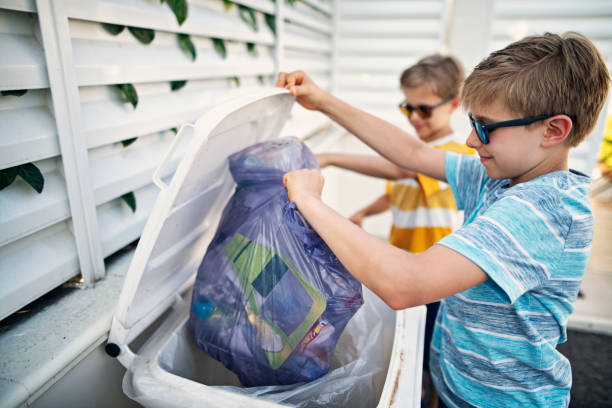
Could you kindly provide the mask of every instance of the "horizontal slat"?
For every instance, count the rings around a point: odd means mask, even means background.
[[[0,235],[0,246],[16,240],[70,217],[70,212],[64,179],[58,172],[43,172],[44,182],[44,189],[40,194],[35,191],[23,180],[19,177],[9,186],[2,190],[0,194]]]
[[[402,69],[395,74],[384,74],[362,73],[346,73],[338,77],[336,85],[338,90],[350,89],[358,91],[375,91],[396,92],[400,87],[399,79]],[[409,66],[407,63],[406,68]]]
[[[338,45],[338,53],[341,55],[370,55],[377,56],[381,55],[396,56],[421,56],[440,51],[440,40],[436,37],[431,38],[393,38],[377,39],[355,38],[342,38]]]
[[[226,42],[227,58],[223,58],[214,50],[212,41],[208,38],[200,37],[192,37],[197,53],[197,58],[194,62],[180,50],[174,34],[166,33],[159,33],[154,42],[148,45],[139,44],[127,31],[119,35],[125,36],[131,43],[118,44],[109,37],[109,41],[95,41],[80,39],[73,40],[74,61],[79,85],[91,85],[144,82],[201,78],[215,78],[248,75],[268,75],[274,72],[274,63],[272,50],[265,46],[257,46],[258,57],[248,54],[245,43],[234,43]]]
[[[7,9],[25,12],[37,12],[36,4],[35,0],[0,0],[0,9]]]
[[[372,58],[361,56],[339,56],[337,62],[338,71],[352,73],[375,73],[398,74],[408,66],[416,62],[417,58],[397,57],[382,57]]]
[[[339,12],[342,18],[346,18],[357,17],[370,19],[383,18],[395,18],[436,17],[440,16],[443,11],[443,1],[379,1],[360,2],[341,0],[339,3]]]
[[[441,19],[432,19],[418,18],[416,19],[384,19],[376,20],[376,24],[373,24],[366,19],[342,19],[338,29],[339,34],[341,38],[350,36],[368,38],[376,37],[385,38],[398,38],[405,37],[430,38],[439,36],[441,31]]]
[[[199,116],[219,102],[259,88],[262,87],[255,78],[244,78],[240,77],[241,86],[237,87],[233,80],[216,80],[188,81],[184,87],[174,92],[170,91],[169,83],[137,84],[135,87],[139,95],[139,104],[134,110],[131,105],[123,103],[119,100],[118,91],[109,87],[93,87],[81,88],[82,112],[84,131],[89,149],[150,133],[166,130],[172,127],[177,127],[186,122],[196,120]]]
[[[119,144],[90,151],[91,179],[96,205],[103,204],[128,192],[136,190],[151,183],[153,173],[165,155],[174,136],[173,132],[164,132],[163,136],[155,134],[142,137],[127,148]],[[177,149],[165,171],[164,176],[173,173],[186,146],[187,138],[185,138]]]
[[[237,4],[241,4],[256,10],[269,14],[275,14],[275,6],[273,1],[267,0],[232,0],[232,2]]]
[[[612,38],[612,23],[609,17],[596,18],[565,18],[559,19],[555,18],[547,19],[540,18],[536,19],[520,19],[518,20],[497,18],[492,26],[492,34],[493,38],[504,37],[521,38],[526,35],[533,33],[541,34],[545,32],[562,33],[568,31],[578,31],[592,39],[601,38]]]
[[[98,225],[99,225],[103,256],[105,257],[115,252],[121,248],[139,238],[159,192],[159,189],[154,184],[150,184],[134,192],[136,200],[136,210],[134,213],[123,200],[119,198],[104,204],[97,208]]]
[[[540,0],[536,1],[528,0],[511,0],[499,1],[499,0],[494,3],[493,14],[497,17],[518,17],[525,18],[542,17],[546,18],[563,17],[575,18],[579,17],[596,16],[603,17],[605,16],[612,17],[612,3],[608,0],[582,0],[578,2],[574,0],[567,1],[551,0]]]
[[[49,94],[47,90],[41,91],[30,91],[21,97],[13,96],[0,96],[0,145],[0,169],[59,155],[60,151],[54,119],[49,111],[47,104]]]
[[[35,38],[33,32],[39,30],[35,17],[25,13],[0,9],[0,90],[44,88],[48,87],[48,80],[43,52],[39,42]]]
[[[350,90],[338,90],[337,96],[350,103],[361,106],[377,106],[393,112],[398,111],[397,104],[402,101],[404,97],[401,91],[398,89],[394,91],[388,91],[374,92],[376,91],[361,92]]]
[[[76,248],[72,234],[68,229],[66,223],[62,222],[16,242],[0,247],[0,311],[0,320],[74,276],[78,274],[79,267],[76,252]]]
[[[319,10],[330,16],[332,15],[332,4],[329,2],[327,2],[319,0],[300,0],[304,3],[309,5],[314,8]]]
[[[319,13],[313,12],[315,15],[307,13],[307,6],[298,4],[300,3],[298,2],[295,7],[286,7],[284,17],[289,21],[295,24],[326,34],[331,34],[332,30],[332,24],[331,19],[325,17]]]
[[[179,26],[174,15],[168,6],[157,1],[135,0],[92,0],[85,2],[81,0],[67,0],[67,14],[71,18],[148,28],[156,30],[175,32],[211,37],[225,38],[240,41],[247,41],[265,44],[274,44],[274,39],[273,35],[265,23],[262,13],[256,13],[259,28],[256,33],[239,18],[237,7],[233,7],[229,12],[224,11],[221,1],[217,2],[219,9],[213,9],[189,3],[188,16],[183,24]]]
[[[286,48],[302,49],[328,53],[331,51],[331,36],[317,32],[288,22],[285,24],[284,39],[284,44]]]

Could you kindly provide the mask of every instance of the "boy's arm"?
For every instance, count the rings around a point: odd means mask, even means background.
[[[320,196],[323,184],[323,178],[317,170],[307,169],[287,173],[284,178],[290,200],[294,202],[300,212],[323,239],[338,258],[351,274],[380,297],[392,308],[400,309],[428,303],[468,289],[486,281],[488,277],[482,269],[461,254],[441,245],[436,245],[419,254],[413,254],[392,246],[381,240],[370,235],[344,218],[322,202]]]
[[[399,166],[446,182],[445,167],[445,152],[439,149],[432,148],[420,140],[385,121],[358,109],[322,90],[302,71],[288,73],[280,73],[276,85],[288,89],[292,95],[296,96],[297,102],[307,109],[318,110],[324,113],[371,147],[383,156]]]
[[[320,167],[334,166],[367,175],[392,180],[396,180],[404,178],[415,178],[417,173],[400,167],[386,159],[379,156],[336,153],[325,153],[315,155]]]
[[[374,201],[365,207],[358,211],[349,218],[350,221],[359,226],[362,226],[363,219],[368,216],[378,214],[388,210],[392,206],[388,195],[384,194],[378,198]]]

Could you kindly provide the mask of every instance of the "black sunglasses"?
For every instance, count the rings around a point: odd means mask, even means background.
[[[421,119],[426,119],[431,117],[434,109],[448,102],[454,98],[451,97],[444,100],[437,104],[433,105],[423,105],[413,106],[408,104],[404,101],[399,104],[398,106],[401,111],[405,115],[410,119],[411,114],[416,111],[416,112]]]
[[[469,120],[471,125],[475,130],[476,134],[481,142],[484,144],[488,144],[490,140],[489,136],[489,132],[495,129],[503,127],[525,126],[541,120],[549,118],[556,115],[542,115],[531,117],[511,120],[498,122],[489,124],[483,124],[477,121],[473,118],[471,113],[468,113]]]

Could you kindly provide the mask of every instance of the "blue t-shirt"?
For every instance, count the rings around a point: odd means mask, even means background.
[[[495,180],[488,177],[477,157],[446,153],[446,176],[455,196],[458,208],[464,210],[465,218],[463,228],[437,242],[465,256],[484,270],[490,279],[479,285],[443,300],[438,315],[432,341],[430,363],[432,377],[443,401],[450,407],[478,406],[507,408],[513,406],[563,407],[569,404],[572,379],[569,361],[555,349],[557,344],[566,341],[566,326],[585,271],[591,246],[593,221],[587,194],[591,179],[578,172],[556,171],[511,187],[508,180]]]

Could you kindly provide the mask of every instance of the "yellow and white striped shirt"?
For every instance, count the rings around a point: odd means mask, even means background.
[[[418,174],[416,179],[410,178],[387,182],[386,191],[391,201],[392,225],[389,242],[393,245],[412,252],[422,252],[461,225],[463,216],[462,212],[458,211],[452,192],[448,184],[423,175]],[[452,133],[429,144],[433,147],[448,151],[452,151],[465,154],[474,154],[474,150],[468,147]]]

